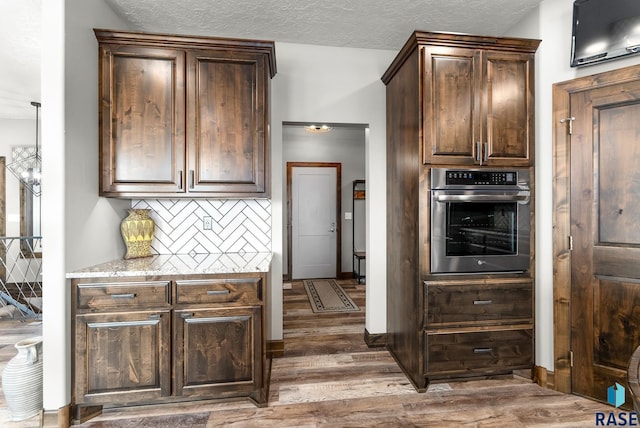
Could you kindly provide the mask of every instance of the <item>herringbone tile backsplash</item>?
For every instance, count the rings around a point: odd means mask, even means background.
[[[269,200],[161,200],[132,200],[132,208],[147,208],[151,210],[150,215],[156,224],[152,246],[155,253],[162,254],[246,253],[271,251],[271,204]],[[212,230],[205,230],[203,221],[204,216],[212,217]]]

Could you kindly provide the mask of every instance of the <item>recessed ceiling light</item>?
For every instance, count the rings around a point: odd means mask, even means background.
[[[307,132],[314,133],[326,133],[331,131],[332,129],[333,128],[327,125],[316,125],[312,124],[310,125],[304,127],[304,128]]]

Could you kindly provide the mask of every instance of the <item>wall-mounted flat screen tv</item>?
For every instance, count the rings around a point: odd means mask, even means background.
[[[571,62],[572,67],[587,65],[640,53],[640,0],[575,0],[573,6],[573,20]]]

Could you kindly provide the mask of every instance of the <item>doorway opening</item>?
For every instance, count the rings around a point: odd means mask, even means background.
[[[336,271],[332,276],[339,279],[354,278],[353,240],[364,246],[366,231],[364,227],[366,215],[365,210],[353,210],[352,189],[354,180],[364,180],[366,175],[365,146],[368,125],[360,124],[318,123],[317,128],[326,125],[332,129],[328,132],[310,132],[304,129],[312,122],[283,122],[283,163],[286,169],[283,193],[287,198],[287,208],[284,214],[283,237],[287,247],[283,255],[283,280],[302,279],[306,274],[296,277],[295,273],[296,248],[292,234],[293,228],[291,211],[296,203],[294,190],[289,175],[290,166],[295,165],[312,167],[325,164],[340,164],[340,176],[337,181],[336,195],[337,199],[335,214],[336,262]],[[311,187],[323,181],[317,177],[307,177]],[[334,227],[330,221],[324,226],[327,232]],[[363,217],[355,219],[354,215]],[[354,231],[354,224],[358,225]]]

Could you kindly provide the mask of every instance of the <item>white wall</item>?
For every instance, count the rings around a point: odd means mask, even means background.
[[[538,8],[507,33],[511,36],[542,39],[536,55],[536,177],[536,304],[536,364],[544,367],[550,370],[554,370],[553,339],[553,270],[552,248],[553,186],[552,179],[553,167],[552,158],[553,154],[552,135],[553,128],[552,117],[552,84],[640,63],[640,56],[631,57],[606,63],[578,68],[570,68],[570,56],[573,0],[544,0]]]
[[[35,107],[32,120],[24,119],[0,119],[0,156],[5,157],[6,164],[12,163],[12,146],[35,146]],[[8,171],[6,171],[6,191],[5,195],[6,201],[6,231],[5,236],[10,237],[16,237],[20,235],[20,194],[19,190],[20,186],[18,179]]]
[[[92,31],[93,27],[125,29],[124,23],[100,0],[48,0],[42,2],[42,124],[43,146],[46,150],[43,155],[42,209],[43,213],[43,320],[44,380],[43,403],[45,410],[55,410],[70,403],[70,328],[69,287],[65,278],[66,272],[82,267],[118,257],[124,250],[123,244],[116,238],[119,225],[129,201],[113,201],[98,197],[98,154],[97,43]]]
[[[378,232],[386,230],[386,122],[385,87],[380,78],[395,56],[396,51],[389,51],[315,46],[284,43],[276,43],[276,53],[278,72],[272,83],[272,204],[274,261],[280,265],[273,270],[272,285],[273,309],[281,319],[283,242],[282,220],[286,202],[282,192],[284,176],[282,122],[297,122],[320,121],[326,123],[357,123],[370,125],[366,136],[365,151],[367,189],[367,248],[366,329],[373,334],[386,332],[386,234]],[[282,323],[273,322],[271,334],[272,339],[282,338]]]
[[[331,132],[322,134],[312,134],[306,131],[300,126],[284,126],[283,133],[283,195],[286,195],[286,162],[333,162],[341,164],[341,214],[339,219],[341,227],[341,272],[352,272],[353,256],[353,232],[354,220],[345,220],[344,212],[351,212],[353,216],[352,199],[352,186],[353,180],[365,178],[365,129],[361,127],[336,126]],[[365,224],[364,209],[356,210],[355,224],[356,228],[356,243],[364,244]],[[287,212],[283,212],[283,242],[287,243]],[[287,256],[286,251],[283,255],[283,273],[287,272]],[[360,246],[358,250],[363,251],[365,246]]]
[[[66,0],[66,68],[65,73],[66,87],[65,92],[66,130],[66,189],[67,193],[66,204],[67,267],[69,271],[121,257],[124,253],[124,242],[119,238],[121,221],[126,215],[131,202],[98,197],[98,44],[92,28],[127,29],[125,25],[102,0]],[[99,242],[88,249],[85,242],[89,236],[92,243]]]

